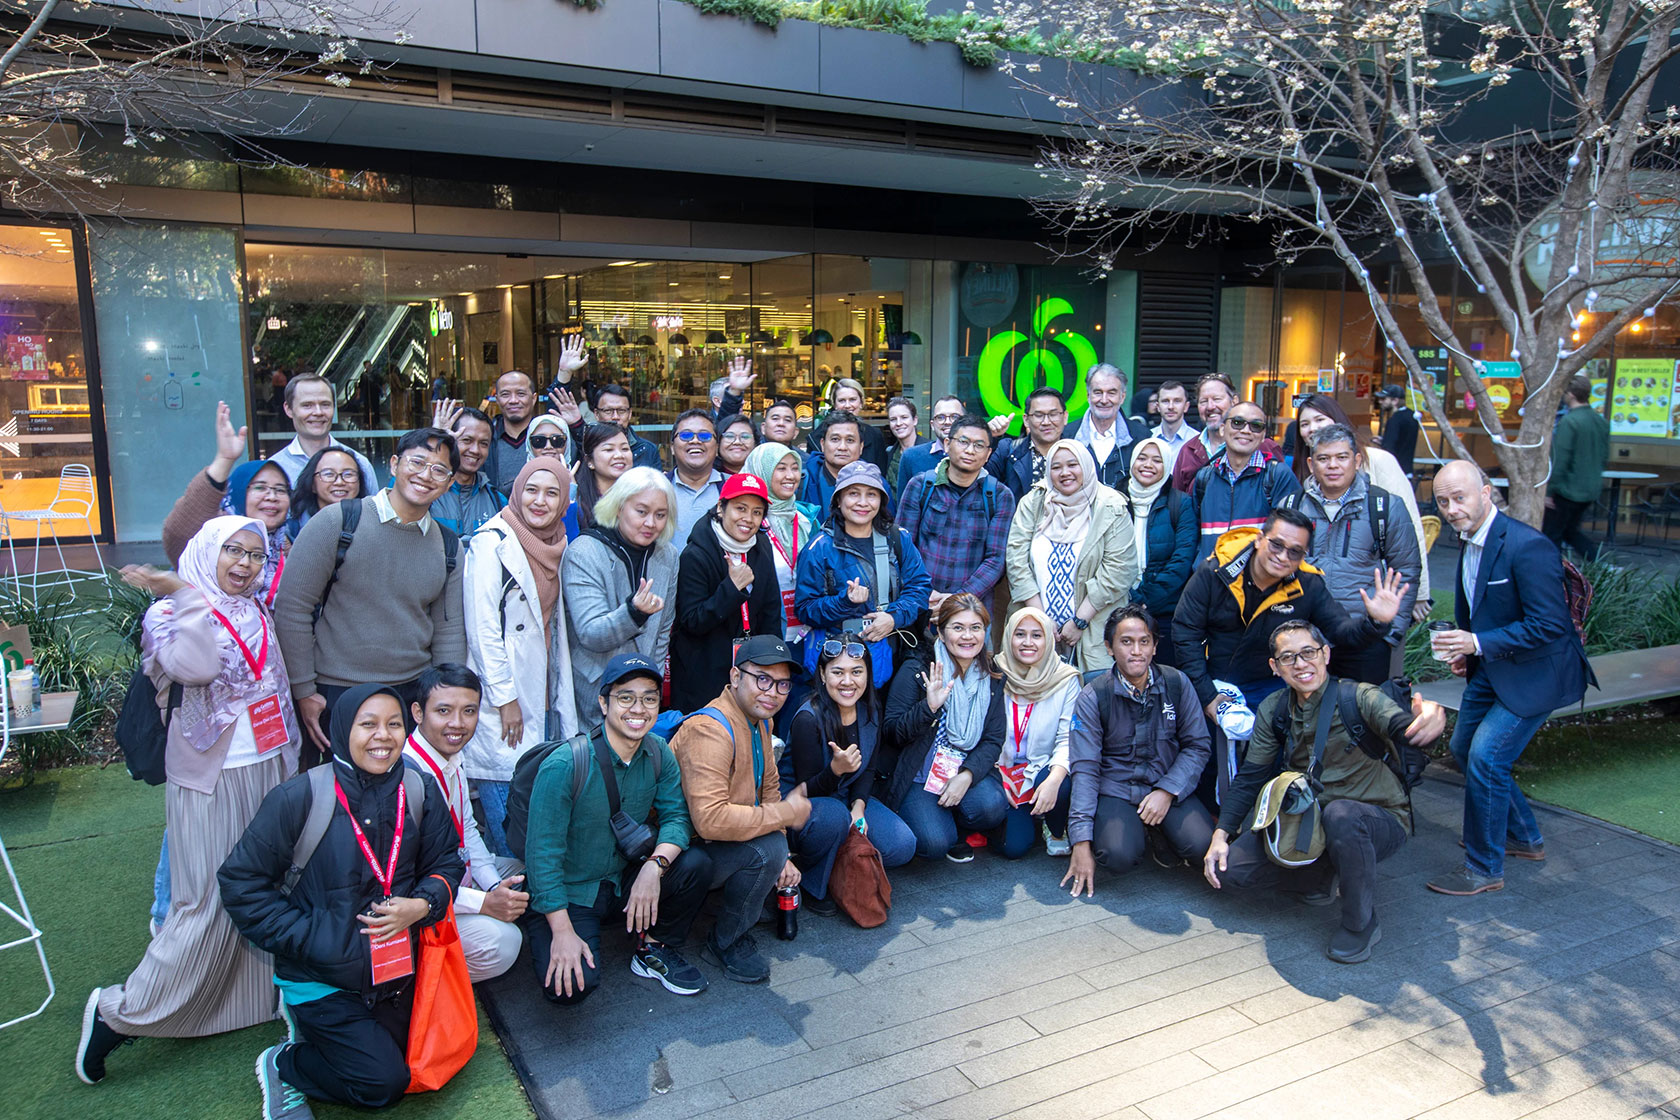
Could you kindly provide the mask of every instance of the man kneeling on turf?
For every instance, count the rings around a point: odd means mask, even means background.
[[[404,746],[404,756],[437,781],[446,799],[466,870],[453,905],[470,980],[475,983],[501,975],[515,962],[523,943],[519,922],[528,905],[519,861],[491,853],[471,811],[469,783],[463,768],[462,752],[476,731],[482,688],[479,677],[466,665],[447,663],[424,670],[415,686],[420,699],[410,707],[416,727]]]
[[[1329,686],[1329,644],[1320,630],[1302,619],[1281,624],[1270,636],[1271,668],[1288,686],[1262,702],[1242,767],[1232,783],[1204,859],[1204,876],[1216,890],[1224,885],[1279,889],[1315,906],[1334,904],[1339,876],[1342,924],[1329,941],[1327,955],[1334,961],[1351,964],[1366,960],[1381,936],[1373,902],[1376,864],[1399,849],[1407,838],[1411,804],[1405,786],[1384,761],[1352,743]],[[1322,704],[1331,704],[1317,779],[1324,853],[1305,866],[1286,867],[1270,860],[1262,832],[1241,830],[1262,789],[1285,769],[1306,774],[1312,769]],[[1433,742],[1444,730],[1445,717],[1439,706],[1414,697],[1414,712],[1407,712],[1373,685],[1358,684],[1355,702],[1368,735],[1378,737],[1391,752],[1403,736],[1420,746]],[[1280,704],[1288,705],[1287,742],[1279,742],[1274,726]]]
[[[711,884],[711,864],[705,853],[689,846],[691,834],[678,764],[664,740],[649,733],[659,710],[662,676],[652,661],[639,654],[620,654],[608,662],[598,689],[603,725],[588,737],[587,774],[577,783],[571,744],[558,744],[542,762],[532,789],[524,843],[532,908],[541,919],[528,923],[533,963],[550,1002],[578,1004],[600,985],[601,923],[622,912],[634,945],[630,969],[634,975],[658,980],[670,993],[693,996],[706,988],[706,978],[679,951]],[[632,863],[619,849],[607,786],[615,783],[619,812],[632,823],[644,823],[657,810],[656,843],[645,857]]]

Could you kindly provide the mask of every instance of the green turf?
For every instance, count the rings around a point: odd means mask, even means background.
[[[1521,787],[1529,796],[1637,830],[1648,835],[1680,845],[1680,804],[1673,795],[1680,789],[1680,728],[1671,720],[1659,718],[1627,719],[1625,711],[1617,719],[1544,727],[1525,754],[1518,775]]]
[[[103,770],[83,767],[43,773],[29,788],[0,794],[0,829],[40,927],[59,993],[44,1015],[0,1032],[0,1070],[4,1070],[2,1114],[10,1120],[51,1120],[189,1116],[196,1120],[249,1119],[260,1114],[262,1104],[252,1068],[257,1054],[280,1037],[279,1023],[203,1040],[140,1040],[112,1054],[106,1080],[93,1088],[80,1083],[71,1071],[83,1004],[92,986],[120,982],[145,951],[153,875],[164,816],[162,788],[142,786],[117,766]],[[480,1013],[480,1050],[466,1068],[441,1092],[408,1097],[395,1115],[402,1117],[515,1118],[533,1115],[499,1042]],[[0,1022],[33,1008],[46,992],[32,948],[22,947],[0,953]],[[317,1104],[317,1117],[369,1116],[368,1112]],[[0,940],[11,940],[14,928],[0,931]]]

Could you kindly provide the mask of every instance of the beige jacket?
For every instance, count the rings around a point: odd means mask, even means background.
[[[1077,668],[1082,672],[1110,667],[1114,661],[1102,641],[1103,626],[1110,612],[1129,600],[1130,590],[1138,578],[1135,533],[1126,499],[1110,487],[1098,486],[1093,506],[1091,524],[1075,568],[1075,606],[1088,597],[1096,610],[1089,627],[1082,635],[1076,651]],[[1010,614],[1041,592],[1031,557],[1031,545],[1044,515],[1048,480],[1035,484],[1019,502],[1008,537],[1006,560],[1011,598]]]
[[[709,706],[725,714],[731,727],[729,733],[710,715],[689,715],[669,742],[678,762],[694,834],[703,840],[731,842],[750,840],[794,825],[793,810],[781,800],[777,765],[768,721],[759,725],[764,769],[756,800],[753,783],[752,728],[727,688]]]

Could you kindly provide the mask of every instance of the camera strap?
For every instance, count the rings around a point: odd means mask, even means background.
[[[617,814],[620,808],[620,796],[613,765],[614,757],[603,731],[597,731],[591,739],[599,772],[601,776],[609,807],[609,816]]]

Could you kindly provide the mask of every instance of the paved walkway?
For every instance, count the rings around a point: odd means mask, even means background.
[[[1074,901],[1056,887],[1064,864],[1040,854],[1014,865],[985,855],[967,867],[930,863],[896,871],[893,918],[877,931],[807,916],[796,943],[759,938],[776,963],[771,985],[740,987],[707,968],[711,990],[686,1001],[630,976],[622,938],[607,940],[605,987],[579,1009],[547,1007],[524,965],[491,988],[508,1047],[540,1112],[549,1117],[725,1118],[872,1117],[1190,1120],[1195,1117],[1477,1120],[1680,1117],[1680,850],[1577,818],[1543,812],[1550,861],[1512,866],[1503,893],[1451,900],[1425,891],[1425,879],[1458,859],[1459,789],[1431,780],[1416,795],[1421,834],[1383,867],[1378,906],[1386,937],[1369,963],[1345,968],[1323,957],[1334,913],[1266,898],[1213,894],[1191,870],[1099,879],[1096,899]]]

